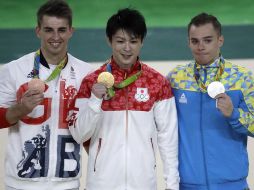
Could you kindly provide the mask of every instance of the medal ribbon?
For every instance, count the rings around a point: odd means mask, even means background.
[[[62,69],[63,69],[67,62],[67,56],[65,56],[63,60],[61,60],[57,66],[50,75],[44,82],[46,82],[46,83],[50,81],[55,79],[60,73]],[[33,78],[39,78],[39,74],[40,60],[40,50],[37,50],[35,54],[34,64],[33,73]]]
[[[129,85],[134,82],[139,78],[142,73],[142,63],[140,66],[140,71],[139,71],[133,75],[132,75],[121,82],[113,85],[113,87],[107,89],[107,93],[110,99],[111,98],[115,95],[115,88],[120,89],[121,89],[128,86]],[[110,72],[112,75],[112,69],[110,63],[108,63],[107,66],[107,72]]]
[[[205,93],[207,92],[207,87],[206,87],[204,82],[202,81],[201,77],[198,77],[197,73],[200,71],[197,68],[197,64],[195,61],[194,70],[194,76],[197,83],[201,91]],[[224,71],[225,66],[224,62],[225,64],[225,62],[222,56],[220,56],[219,61],[219,67],[215,76],[214,75],[214,80],[212,81],[219,81]]]

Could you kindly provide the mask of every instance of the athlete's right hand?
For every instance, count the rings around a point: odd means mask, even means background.
[[[92,88],[92,92],[97,98],[102,99],[107,92],[107,89],[105,85],[101,83],[95,83]]]
[[[21,97],[20,99],[19,99],[17,104],[10,107],[8,109],[6,113],[6,118],[9,123],[13,125],[14,124],[16,123],[25,116],[29,114],[33,109],[43,101],[44,97],[43,93],[38,90],[27,90]]]
[[[26,115],[29,114],[34,108],[42,102],[44,98],[44,94],[38,90],[32,90],[28,89],[22,96],[20,102],[19,102],[21,110],[25,116]]]

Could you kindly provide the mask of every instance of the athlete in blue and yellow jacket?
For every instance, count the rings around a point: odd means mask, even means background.
[[[173,88],[177,107],[179,127],[179,161],[180,183],[180,190],[240,190],[249,189],[246,180],[248,173],[247,136],[254,137],[254,83],[253,76],[245,68],[232,64],[220,55],[220,48],[223,44],[224,40],[221,34],[221,25],[214,16],[203,13],[193,18],[188,27],[189,45],[195,60],[194,62],[183,66],[179,66],[169,73],[168,78]],[[214,81],[219,81],[225,86],[225,92],[218,95],[214,98],[210,97],[207,92],[207,86]]]

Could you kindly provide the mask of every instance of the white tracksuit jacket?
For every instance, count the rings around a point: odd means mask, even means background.
[[[33,52],[2,66],[0,70],[0,104],[1,112],[0,116],[1,120],[0,125],[1,128],[8,127],[8,135],[7,152],[5,160],[5,182],[7,186],[13,187],[18,189],[33,190],[58,190],[78,188],[80,175],[81,163],[81,146],[74,141],[69,131],[66,118],[70,107],[79,88],[82,80],[85,75],[92,70],[91,66],[83,61],[79,60],[68,54],[68,62],[57,78],[47,83],[47,87],[44,93],[44,101],[32,111],[29,115],[25,117],[16,124],[12,126],[8,126],[5,116],[4,111],[9,107],[17,103],[17,99],[27,88],[27,82],[31,80],[34,61],[35,52]],[[44,80],[51,74],[52,70],[40,64],[40,78]]]
[[[156,164],[155,155],[157,144],[163,161],[164,175],[167,189],[178,190],[179,186],[178,163],[178,142],[177,119],[175,101],[171,91],[170,85],[166,79],[160,74],[146,65],[142,63],[142,74],[135,82],[122,89],[116,90],[116,95],[110,100],[101,100],[96,98],[91,92],[92,85],[97,81],[98,74],[106,70],[106,65],[104,65],[93,73],[87,76],[83,81],[77,97],[77,105],[82,108],[79,113],[74,112],[72,120],[70,122],[70,130],[73,137],[77,142],[82,143],[90,139],[88,164],[87,173],[87,190],[157,190],[156,177]],[[117,83],[140,70],[141,63],[137,61],[132,70],[128,72],[121,70],[112,59],[111,61],[112,73]]]

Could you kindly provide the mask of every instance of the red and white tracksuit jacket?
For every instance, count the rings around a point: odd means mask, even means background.
[[[77,115],[70,122],[70,130],[73,137],[78,143],[82,143],[90,139],[88,164],[87,171],[87,190],[153,190],[157,189],[156,178],[156,165],[155,154],[157,145],[158,145],[164,168],[164,175],[168,189],[179,190],[178,159],[178,136],[177,119],[175,101],[168,81],[160,74],[146,65],[142,63],[142,74],[137,80],[125,88],[116,90],[113,98],[109,100],[101,100],[96,98],[91,92],[92,85],[97,81],[98,74],[106,70],[106,64],[91,74],[85,77],[82,83],[78,94],[76,103],[81,109]],[[141,62],[138,61],[129,72],[121,70],[113,60],[111,60],[112,73],[116,83],[120,82],[139,71]]]
[[[33,52],[2,66],[0,70],[0,127],[4,128],[8,127],[8,137],[7,152],[5,162],[5,181],[6,185],[17,189],[34,190],[58,190],[78,188],[81,168],[81,146],[74,141],[69,131],[66,119],[69,107],[74,103],[74,98],[80,86],[81,81],[88,72],[91,72],[92,68],[89,64],[75,58],[68,53],[68,62],[57,78],[47,83],[47,87],[44,93],[44,100],[40,105],[35,107],[33,111],[28,115],[20,120],[17,124],[10,126],[6,120],[5,115],[7,108],[17,103],[17,99],[28,87],[27,83],[31,80],[34,63],[35,52]],[[40,77],[43,81],[51,74],[52,70],[40,64]]]

